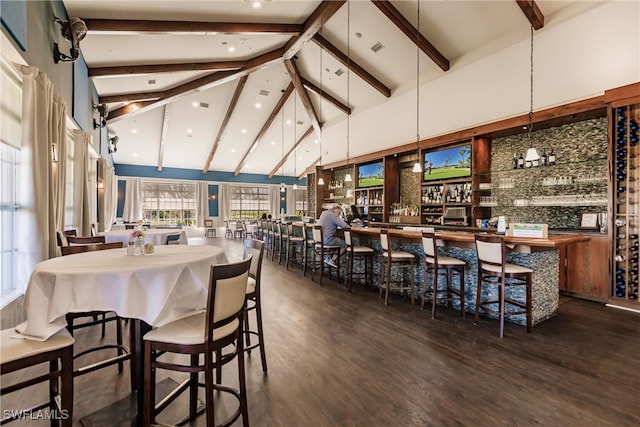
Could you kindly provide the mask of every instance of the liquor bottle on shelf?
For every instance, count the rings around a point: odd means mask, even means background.
[[[548,164],[552,166],[553,165],[555,165],[556,161],[556,155],[553,148],[551,148],[550,151],[548,158]]]
[[[619,227],[626,225],[626,220],[623,218],[619,218],[615,220],[615,224],[618,228]]]
[[[532,162],[532,167],[539,167],[539,159],[534,159]]]
[[[513,169],[517,169],[518,167],[518,158],[516,153],[515,152],[513,158],[512,163],[512,167]]]
[[[521,152],[517,160],[518,168],[522,169],[524,166],[524,159],[522,154]]]
[[[543,152],[541,158],[541,166],[547,166],[548,159],[547,157],[546,150],[547,149],[543,148]]]

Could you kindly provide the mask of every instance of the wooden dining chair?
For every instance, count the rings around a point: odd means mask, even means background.
[[[1,396],[47,381],[49,382],[49,398],[48,402],[20,411],[16,408],[10,411],[8,406],[3,405],[4,413],[0,425],[22,418],[26,414],[37,414],[40,409],[49,408],[51,414],[57,414],[59,417],[51,417],[50,426],[71,427],[73,414],[73,348],[74,340],[68,331],[63,329],[44,341],[39,341],[13,336],[17,334],[14,329],[7,329],[0,332],[0,371],[3,376],[16,372],[21,371],[20,377],[14,376],[21,381],[8,383],[6,379],[2,378]],[[48,372],[39,376],[27,375],[34,373],[34,367],[48,362]],[[36,368],[35,373],[40,373]]]
[[[176,244],[180,244],[180,234],[170,234],[166,236],[165,244],[167,245]]]
[[[79,353],[74,355],[74,360],[84,356],[88,354],[109,349],[116,349],[118,355],[80,368],[74,368],[73,377],[81,375],[116,364],[120,373],[123,371],[123,363],[126,359],[130,361],[131,378],[131,385],[132,391],[136,389],[135,380],[134,363],[131,363],[134,355],[131,349],[135,348],[131,343],[129,348],[123,344],[122,319],[113,312],[105,311],[92,311],[90,312],[79,312],[69,313],[66,315],[67,327],[72,336],[75,330],[90,327],[96,325],[102,325],[102,338],[105,334],[105,325],[109,322],[115,322],[116,326],[116,344],[105,344],[89,348]],[[65,246],[61,247],[62,255],[66,256],[88,252],[103,250],[123,248],[123,242],[114,242],[112,243],[104,243],[70,246]],[[94,321],[86,321],[82,323],[76,324],[76,320],[85,317],[91,317]],[[130,322],[130,337],[133,341],[133,326],[134,322]]]
[[[144,384],[145,396],[143,408],[143,426],[149,426],[155,423],[156,416],[182,393],[188,389],[190,393],[188,420],[194,420],[198,414],[197,407],[197,392],[200,385],[198,375],[202,371],[204,375],[206,426],[222,425],[230,426],[242,416],[243,426],[249,426],[245,375],[243,334],[245,311],[245,300],[252,255],[246,259],[236,263],[212,266],[210,270],[209,289],[207,299],[206,312],[178,320],[156,328],[144,335]],[[156,405],[156,373],[158,369],[189,373],[189,377],[163,400]],[[220,393],[226,393],[238,399],[238,407],[228,419],[221,423],[216,423],[214,417],[214,401]],[[221,384],[222,380],[221,369],[223,365],[230,363],[237,358],[238,385],[237,389]],[[188,355],[187,359],[159,357],[170,353]],[[214,383],[214,369],[218,374]]]
[[[105,243],[105,236],[67,236],[67,246],[78,245],[89,245],[94,244]]]

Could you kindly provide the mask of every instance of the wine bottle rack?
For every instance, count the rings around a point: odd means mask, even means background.
[[[640,211],[640,149],[638,124],[640,120],[640,105],[616,107],[612,110],[613,124],[612,134],[613,138],[613,178],[614,188],[613,219],[612,223],[613,237],[612,241],[613,249],[613,281],[612,298],[618,300],[638,304],[639,249]]]

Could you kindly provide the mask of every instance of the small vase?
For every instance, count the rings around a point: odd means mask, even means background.
[[[140,237],[136,237],[138,238],[134,238],[134,242],[133,255],[143,255],[145,254],[144,245],[144,239]]]

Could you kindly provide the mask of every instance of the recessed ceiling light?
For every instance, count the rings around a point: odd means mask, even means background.
[[[287,120],[286,123],[286,124],[290,124],[293,122],[291,120]]]
[[[314,141],[315,144],[318,144],[319,141],[316,139]]]
[[[253,1],[252,6],[254,8],[260,8],[261,6],[261,2],[259,1]]]
[[[256,103],[255,106],[255,107],[259,109],[260,107],[261,109],[261,104],[260,103]]]
[[[241,132],[242,133],[247,133],[247,130],[246,129],[242,129]]]
[[[246,164],[245,163],[244,168],[249,168],[249,166],[250,165]]]
[[[235,149],[231,149],[231,152],[234,153],[235,153],[236,150]]]
[[[298,160],[303,160],[303,158],[304,157],[300,156],[299,155]]]
[[[233,52],[235,51],[235,47],[233,46],[229,46],[227,50],[229,51],[227,52]]]
[[[135,133],[136,135],[137,131],[136,129],[132,129],[131,131],[134,135]]]
[[[137,153],[133,153],[133,157],[137,157],[139,155]]]
[[[275,141],[271,141],[271,145],[275,145]]]
[[[199,105],[200,104],[196,101],[194,101],[193,103],[192,101],[192,106],[194,107],[198,107]]]
[[[192,133],[192,129],[187,129],[187,133],[191,134]]]

